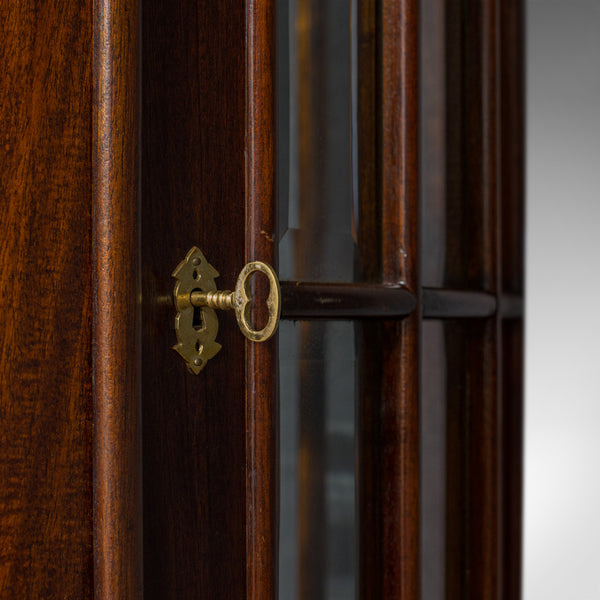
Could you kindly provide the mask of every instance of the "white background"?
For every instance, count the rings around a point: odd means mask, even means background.
[[[600,80],[600,0],[529,0],[527,27],[527,179],[526,422],[525,437],[524,600],[600,600]]]

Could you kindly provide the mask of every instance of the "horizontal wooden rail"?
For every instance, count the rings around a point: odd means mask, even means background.
[[[282,319],[296,320],[327,319],[362,319],[367,318],[396,319],[408,316],[417,308],[416,296],[406,288],[379,284],[299,282],[295,281],[282,281],[281,285],[282,299]],[[501,318],[520,318],[523,312],[523,302],[521,297],[513,295],[502,295],[499,302],[496,296],[490,293],[476,290],[461,290],[434,288],[423,288],[422,297],[423,318],[431,319],[490,318],[499,310]]]
[[[395,318],[404,317],[412,313],[416,307],[416,298],[408,289],[377,284],[319,283],[285,281],[281,283],[282,301],[282,319],[322,319]]]

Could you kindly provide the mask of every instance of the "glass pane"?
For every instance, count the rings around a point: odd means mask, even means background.
[[[352,27],[355,0],[279,0],[278,7],[278,91],[279,273],[281,280],[354,281],[356,212],[353,197],[353,156],[353,137],[354,41]],[[355,483],[355,344],[353,323],[319,322],[280,323],[280,514],[279,597],[286,600],[347,600],[355,597],[356,528]]]
[[[486,187],[486,161],[491,142],[483,132],[482,123],[489,103],[484,93],[486,72],[479,60],[479,39],[481,23],[462,0],[421,0],[421,44],[420,141],[422,218],[421,223],[421,274],[423,286],[488,290],[493,284],[493,267],[485,257],[491,254],[485,250],[492,242],[494,218],[493,192]]]
[[[421,392],[421,597],[430,600],[457,600],[469,597],[482,597],[481,561],[484,553],[493,554],[490,544],[491,511],[497,510],[497,456],[494,449],[498,440],[491,431],[497,421],[495,396],[496,372],[490,357],[497,342],[494,320],[465,320],[423,321],[421,355],[422,367]]]
[[[280,328],[280,513],[279,596],[288,600],[346,600],[354,598],[355,592],[355,425],[355,359],[354,326],[348,322],[295,322],[281,321]]]
[[[446,390],[447,382],[444,326],[441,321],[424,321],[422,326],[421,359],[421,464],[421,597],[430,600],[445,600],[446,500]]]
[[[354,2],[346,0],[280,0],[278,8],[278,96],[279,132],[280,278],[284,280],[331,281],[352,281],[354,268],[352,153],[352,92],[353,86],[351,21]]]
[[[421,274],[424,286],[443,287],[446,256],[446,138],[445,51],[445,10],[446,0],[422,0],[421,9],[421,145],[421,174],[422,223],[421,232],[422,243],[421,262]]]

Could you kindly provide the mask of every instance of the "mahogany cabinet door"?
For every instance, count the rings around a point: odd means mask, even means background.
[[[269,598],[275,595],[277,539],[276,468],[276,338],[258,345],[244,339],[232,314],[220,315],[218,341],[223,348],[198,376],[191,375],[173,348],[174,342],[171,273],[193,245],[199,247],[221,275],[217,280],[220,289],[233,289],[239,271],[252,259],[276,265],[274,238],[274,5],[272,1],[214,2],[148,0],[143,10],[142,117],[142,405],[143,423],[144,585],[146,598]]]
[[[2,339],[0,366],[0,594],[1,598],[140,598],[142,589],[141,553],[141,430],[139,382],[140,265],[139,260],[139,8],[137,0],[63,3],[10,0],[0,6],[2,88],[0,106],[3,129],[0,157],[1,215],[0,328]]]
[[[357,406],[357,593],[360,598],[519,598],[520,580],[522,271],[523,189],[522,152],[522,5],[521,1],[419,2],[415,0],[359,0],[356,5],[359,44],[356,57],[359,215],[357,268],[363,284],[283,280],[283,319],[350,319],[356,322],[359,370]],[[255,259],[277,263],[276,191],[276,114],[275,1],[269,0],[203,5],[152,0],[143,5],[142,202],[143,349],[153,348],[142,360],[144,527],[144,583],[147,597],[276,598],[278,591],[278,342],[257,345],[243,340],[232,318],[223,317],[219,336],[224,350],[198,377],[190,377],[169,350],[172,339],[168,273],[192,245],[198,245],[221,272],[221,287],[231,289],[242,264]],[[422,57],[433,34],[440,50],[437,78]],[[303,586],[305,597],[323,597],[323,587],[315,594],[312,583]],[[317,546],[307,562],[316,563],[321,551]],[[332,299],[338,309],[322,309]]]
[[[239,270],[252,259],[277,266],[276,0],[219,1],[105,0],[69,3],[8,0],[0,6],[3,142],[0,148],[0,332],[0,598],[274,599],[278,596],[279,490],[278,339],[257,345],[243,338],[231,313],[220,317],[218,340],[223,349],[198,376],[192,375],[174,350],[173,268],[197,245],[220,273],[219,288],[232,290]],[[434,0],[355,0],[359,43],[356,56],[359,213],[357,269],[362,283],[282,282],[284,319],[350,319],[356,324],[359,369],[356,448],[358,558],[356,579],[359,598],[425,599],[422,574],[435,573],[443,598],[518,598],[520,567],[522,272],[522,8],[520,0],[448,2],[436,13]],[[432,23],[446,52],[438,70],[444,114],[461,116],[430,124],[423,98],[429,79],[421,72],[420,16],[443,15]],[[425,446],[434,419],[442,423],[444,446]],[[324,310],[318,298],[333,298],[338,309]],[[439,522],[444,535],[425,536]],[[441,272],[437,249],[445,239]],[[419,145],[434,152],[420,159]]]

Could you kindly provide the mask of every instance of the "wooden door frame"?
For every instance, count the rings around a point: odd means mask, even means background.
[[[93,248],[92,252],[93,306],[93,395],[94,593],[96,598],[122,597],[137,598],[142,596],[142,500],[141,443],[141,343],[140,194],[140,8],[138,0],[119,2],[107,1],[95,3],[93,30]]]
[[[165,352],[146,358],[145,346],[169,346],[168,274],[190,245],[199,244],[211,259],[217,255],[226,286],[245,262],[257,259],[276,265],[275,196],[275,6],[273,0],[226,1],[210,7],[184,1],[173,11],[168,0],[146,1],[142,18],[141,85],[139,81],[139,6],[133,1],[125,8],[107,2],[98,15],[95,51],[96,109],[96,241],[94,277],[97,283],[95,415],[96,581],[98,595],[140,590],[143,543],[147,595],[175,595],[179,585],[217,596],[234,593],[254,600],[277,597],[278,506],[276,341],[260,345],[236,341],[237,332],[226,323],[221,330],[231,362],[212,365],[200,384],[178,369]],[[362,48],[359,61],[362,148],[368,148],[361,172],[361,194],[380,203],[382,231],[366,233],[364,239],[377,239],[384,285],[403,285],[419,299],[419,309],[408,319],[383,324],[380,332],[390,351],[383,357],[382,392],[389,420],[369,429],[383,412],[378,399],[361,404],[359,484],[361,488],[360,587],[363,597],[419,598],[419,464],[418,365],[420,318],[435,309],[437,318],[451,316],[457,305],[438,303],[445,291],[420,288],[418,257],[418,4],[416,0],[365,0],[360,2]],[[507,310],[519,315],[511,296],[522,296],[522,272],[499,268],[522,263],[522,109],[522,14],[519,0],[503,5],[493,0],[483,3],[481,38],[473,42],[481,62],[475,80],[487,129],[476,134],[483,145],[477,186],[489,200],[486,214],[491,245],[488,293],[492,295],[495,315]],[[513,385],[489,391],[491,420],[486,421],[492,440],[481,482],[488,495],[481,506],[481,544],[482,564],[474,588],[499,598],[501,580],[514,590],[519,587],[519,561],[507,553],[520,543],[520,441],[522,400],[517,355],[523,332],[495,317],[493,362]],[[137,255],[137,143],[140,121],[142,142],[141,200],[142,344],[132,347],[139,316],[137,304],[120,305],[110,291],[121,287],[137,298],[136,260],[121,265],[116,258],[124,251]],[[232,477],[214,477],[225,447],[230,451]],[[123,371],[123,355],[129,351],[140,357],[141,368]],[[143,429],[143,476],[139,470],[139,386]],[[459,306],[481,307],[489,297],[466,295]],[[166,546],[183,564],[161,564],[159,553]],[[136,514],[138,485],[143,485],[144,527]],[[511,200],[500,207],[498,183],[500,172]],[[130,540],[121,551],[111,542],[121,535]],[[502,327],[507,340],[504,363],[500,363]],[[189,478],[211,483],[209,489],[187,484]],[[237,399],[229,405],[215,404],[217,395]],[[190,530],[175,541],[168,528]],[[124,160],[116,160],[123,138],[126,142]],[[232,501],[231,511],[218,505],[221,497]],[[141,88],[141,116],[136,112],[138,84]],[[508,235],[499,234],[500,215],[507,225]],[[162,367],[167,374],[159,381],[154,374]],[[192,456],[199,443],[206,455]],[[397,260],[396,249],[404,249],[404,260]],[[186,443],[172,446],[174,434]],[[243,537],[244,546],[228,553]],[[178,493],[178,512],[171,504]],[[123,318],[132,329],[120,329]],[[427,301],[437,294],[434,308]]]
[[[23,596],[66,595],[98,598],[277,598],[278,589],[278,454],[277,339],[258,346],[243,339],[233,318],[222,317],[218,336],[223,349],[198,378],[190,375],[174,351],[171,272],[192,246],[198,245],[221,273],[219,285],[231,288],[242,265],[256,258],[277,266],[275,107],[275,1],[98,0],[82,3],[9,2],[0,9],[7,32],[3,69],[11,83],[0,108],[6,124],[2,179],[9,206],[3,223],[2,317],[6,333],[2,364],[0,437],[6,448],[3,470],[0,584]],[[521,581],[524,119],[523,0],[456,0],[458,43],[447,59],[456,78],[459,118],[439,141],[458,178],[443,182],[459,207],[450,220],[459,232],[447,262],[448,280],[437,287],[425,287],[419,191],[419,0],[359,0],[358,83],[361,284],[284,283],[284,317],[370,319],[357,328],[362,345],[358,445],[360,597],[417,600],[420,590],[419,372],[422,319],[464,319],[456,355],[447,363],[455,380],[470,392],[445,394],[459,414],[449,423],[457,445],[449,448],[450,495],[459,507],[446,557],[454,577],[446,580],[448,598],[519,598]],[[325,311],[312,300],[317,293],[340,301],[343,311]]]

